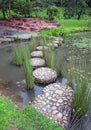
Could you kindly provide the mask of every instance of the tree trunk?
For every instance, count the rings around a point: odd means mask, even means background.
[[[3,18],[6,19],[5,11],[3,7],[2,10]]]
[[[9,13],[9,19],[11,19],[11,0],[8,0],[9,4],[8,3]]]

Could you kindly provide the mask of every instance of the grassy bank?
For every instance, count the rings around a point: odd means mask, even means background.
[[[24,109],[20,110],[18,110],[16,106],[10,101],[4,97],[0,97],[0,130],[10,130],[14,128],[16,129],[14,130],[19,130],[17,129],[22,130],[62,130],[61,127],[56,124],[46,117],[41,114],[37,111],[30,105],[26,106]]]
[[[91,22],[90,21],[91,18],[88,19],[90,20],[87,19],[75,20],[77,19],[62,19],[60,18],[59,22],[61,26],[55,29],[43,30],[40,31],[40,34],[45,35],[47,35],[52,36],[50,35],[57,36],[64,35],[68,35],[74,32],[78,32],[87,30],[91,30]]]

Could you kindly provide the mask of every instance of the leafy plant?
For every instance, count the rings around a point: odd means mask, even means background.
[[[49,20],[53,20],[55,16],[56,17],[57,17],[59,13],[58,7],[56,6],[49,6],[47,10],[47,12]]]

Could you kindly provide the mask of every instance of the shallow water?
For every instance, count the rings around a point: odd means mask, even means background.
[[[34,85],[34,89],[29,91],[26,90],[26,84],[24,78],[24,74],[23,67],[20,67],[16,66],[13,64],[12,63],[13,58],[12,47],[6,47],[4,48],[0,48],[0,79],[2,83],[3,81],[4,90],[2,87],[1,89],[2,93],[3,93],[8,96],[13,100],[20,106],[18,107],[22,107],[27,104],[28,104],[28,102],[33,100],[35,96],[36,96],[41,93],[42,90],[44,86],[42,85],[40,86],[37,84]],[[6,93],[5,91],[6,89]]]
[[[17,103],[19,107],[22,107],[29,103],[29,101],[32,101],[35,97],[36,96],[42,92],[44,85],[36,84],[34,85],[34,89],[29,91],[26,90],[26,84],[24,78],[24,74],[23,67],[18,67],[13,64],[12,65],[13,56],[12,47],[10,46],[6,46],[8,47],[0,48],[0,81],[3,82],[3,87],[1,84],[0,89],[2,93],[3,94],[9,97],[15,102]],[[87,66],[85,71],[87,72],[91,72],[91,49],[87,46],[86,48],[82,47],[79,49],[78,50],[78,46],[74,45],[73,47],[73,43],[78,42],[82,40],[82,38],[85,38],[85,41],[89,41],[89,44],[91,44],[91,35],[90,31],[89,33],[76,34],[65,39],[65,43],[62,46],[55,50],[56,54],[56,57],[60,56],[60,62],[63,62],[65,69],[65,71],[66,73],[70,66],[71,68],[71,64],[74,65],[79,66],[79,64],[83,64],[84,63],[84,59],[86,60]],[[91,115],[90,117],[88,113],[83,122],[81,120],[80,122],[80,126],[72,130],[91,130],[91,118],[90,120]],[[66,78],[60,79],[60,77],[56,80],[59,81],[60,81],[65,84],[66,83],[67,85],[67,80]],[[88,124],[87,125],[84,129],[84,124]],[[88,45],[88,42],[87,43]],[[83,67],[84,69],[84,66]]]

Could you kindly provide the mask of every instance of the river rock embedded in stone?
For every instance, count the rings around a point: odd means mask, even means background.
[[[48,117],[53,120],[64,128],[66,129],[68,126],[71,114],[71,104],[73,96],[73,91],[71,87],[64,85],[60,83],[52,83],[54,84],[50,84],[45,87],[40,95],[36,97],[32,104],[37,110],[38,108],[38,111],[44,114]],[[71,95],[69,94],[70,92],[71,94]]]
[[[41,51],[34,51],[31,53],[31,57],[34,58],[42,58],[43,56],[43,52]]]
[[[39,46],[35,48],[39,51],[48,50],[49,49],[48,46]]]
[[[44,83],[45,84],[50,83],[56,80],[57,76],[57,75],[56,71],[50,68],[44,67],[40,67],[42,68],[39,68],[34,71],[33,70],[33,75],[35,79],[35,81],[37,81],[39,83]]]
[[[31,62],[33,68],[36,69],[34,68],[44,67],[45,65],[45,60],[41,58],[31,58],[30,62]]]

